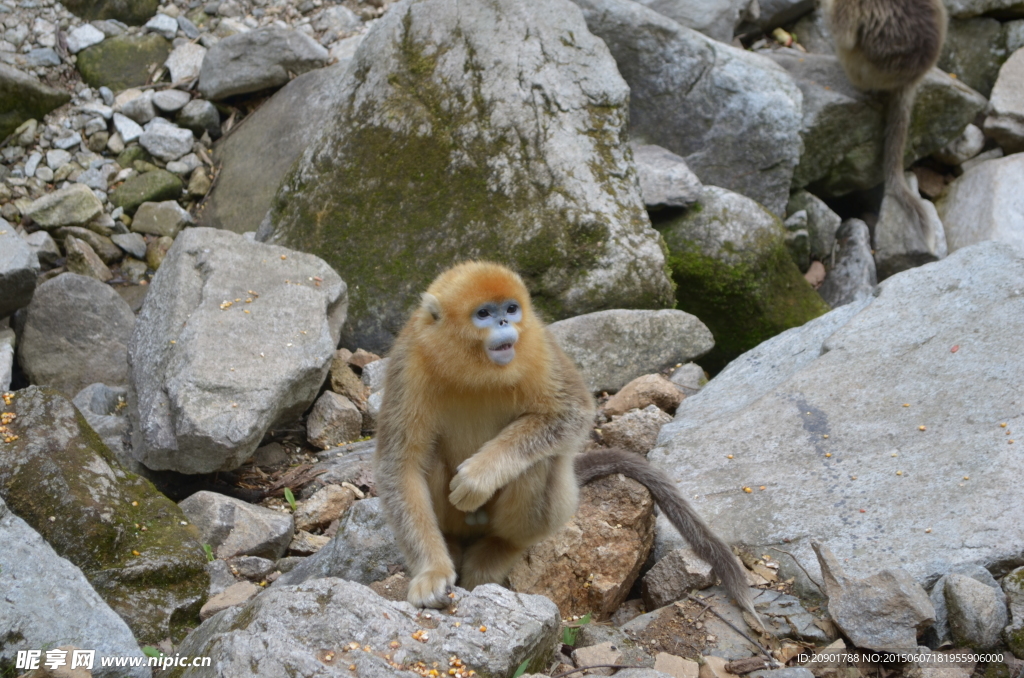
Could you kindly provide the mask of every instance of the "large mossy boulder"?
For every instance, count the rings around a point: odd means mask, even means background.
[[[694,315],[708,326],[715,338],[715,347],[701,362],[707,369],[717,370],[745,351],[789,328],[798,326],[828,311],[828,306],[801,275],[785,245],[785,230],[778,219],[752,200],[722,188],[706,186],[701,203],[681,216],[659,225],[669,249],[669,263],[676,288],[678,308]]]
[[[77,67],[85,82],[94,87],[106,86],[115,91],[145,85],[149,82],[154,64],[163,65],[171,51],[171,42],[155,33],[150,33],[145,35],[122,35],[107,39],[100,43],[85,49],[77,55]]]
[[[72,13],[86,20],[107,19],[114,19],[130,25],[142,25],[157,12],[159,0],[62,0],[62,4]]]
[[[155,643],[171,636],[177,643],[198,621],[199,610],[206,597],[208,585],[204,554],[197,532],[174,503],[157,491],[149,481],[125,471],[69,400],[54,390],[31,387],[17,392],[2,411],[15,415],[6,428],[16,439],[0,447],[0,495],[12,511],[39,532],[58,554],[78,566],[102,598],[124,619],[140,642]]]
[[[70,93],[60,91],[44,85],[34,77],[5,64],[0,63],[0,139],[5,138],[12,133],[25,121],[31,119],[41,120],[46,114],[70,100]]]
[[[543,0],[527,3],[505,0],[467,5],[453,0],[403,0],[374,25],[360,46],[348,71],[356,80],[326,132],[308,148],[280,189],[257,237],[316,254],[333,266],[350,285],[352,299],[343,343],[375,350],[387,349],[424,288],[437,273],[462,259],[491,259],[511,265],[524,276],[538,309],[551,320],[607,308],[660,308],[672,305],[672,287],[664,268],[663,243],[649,221],[637,187],[636,172],[626,141],[629,90],[604,44],[589,32],[579,9],[567,0]]]
[[[803,120],[800,132],[804,149],[793,175],[793,188],[805,187],[820,197],[840,196],[852,191],[869,189],[881,183],[884,134],[885,96],[877,93],[863,93],[852,87],[835,55],[807,54],[791,50],[776,50],[769,55],[793,76],[803,93]],[[958,137],[985,107],[987,101],[974,90],[936,68],[926,74],[918,88],[904,158],[905,165],[931,154]]]

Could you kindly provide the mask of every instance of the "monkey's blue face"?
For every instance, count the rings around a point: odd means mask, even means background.
[[[472,322],[477,327],[489,331],[484,343],[488,358],[497,365],[502,366],[509,364],[515,358],[515,345],[518,339],[516,324],[522,321],[522,309],[519,303],[513,298],[500,303],[488,302],[477,307],[472,314]]]

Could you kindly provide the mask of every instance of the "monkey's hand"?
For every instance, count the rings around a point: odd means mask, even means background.
[[[450,482],[450,490],[449,501],[457,509],[467,512],[474,512],[489,500],[499,487],[492,472],[480,459],[480,454],[471,457],[460,464],[457,472]]]
[[[453,569],[439,570],[431,569],[416,575],[411,581],[407,598],[408,602],[416,607],[445,608],[451,602],[448,595],[456,580],[456,574]]]

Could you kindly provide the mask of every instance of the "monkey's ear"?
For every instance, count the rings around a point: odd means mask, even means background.
[[[421,307],[430,313],[433,319],[437,321],[441,319],[441,306],[439,300],[434,295],[427,293],[423,293],[421,300]]]

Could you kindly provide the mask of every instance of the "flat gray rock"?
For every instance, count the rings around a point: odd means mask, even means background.
[[[752,198],[778,216],[783,215],[794,170],[801,156],[801,92],[789,75],[766,57],[718,42],[631,0],[578,0],[591,31],[605,41],[630,89],[630,135],[637,142],[657,144],[681,156],[704,184],[726,188]]]
[[[687,166],[684,158],[656,145],[632,145],[642,195],[648,210],[666,207],[688,207],[699,201],[703,194],[702,185],[697,177]]]
[[[100,381],[112,386],[126,385],[128,378],[127,345],[136,321],[130,307],[114,289],[93,278],[73,273],[64,273],[45,282],[37,288],[19,326],[18,360],[32,384],[54,387],[71,397],[90,384]]]
[[[655,11],[668,17],[682,25],[700,32],[720,42],[731,43],[736,28],[745,20],[756,19],[758,14],[758,3],[750,0],[638,0],[639,4],[644,5]]]
[[[9,316],[15,311],[28,305],[33,296],[40,267],[39,260],[29,243],[18,234],[13,225],[0,218],[0,319]]]
[[[143,134],[139,137],[139,143],[155,157],[166,162],[177,160],[191,151],[195,140],[192,131],[177,126],[161,119],[155,119],[145,125]]]
[[[5,593],[0,600],[0,627],[5,630],[4,644],[0,648],[0,664],[13,667],[19,651],[44,651],[41,659],[46,660],[45,650],[68,646],[96,651],[91,675],[97,678],[118,678],[127,675],[137,678],[147,678],[152,674],[148,666],[131,669],[100,666],[102,657],[145,657],[128,626],[95,591],[78,567],[58,555],[46,541],[23,520],[12,513],[0,498],[0,541],[5,545],[0,551],[0,586]]]
[[[1020,337],[1024,335],[1024,256],[1005,244],[986,242],[957,251],[945,260],[893,276],[879,286],[878,296],[850,304],[772,339],[741,356],[679,407],[675,420],[664,427],[650,461],[666,470],[717,532],[728,542],[742,542],[757,550],[775,545],[793,553],[814,577],[818,566],[807,542],[813,537],[827,543],[851,576],[864,576],[885,567],[901,566],[920,582],[934,580],[959,562],[986,565],[1019,561],[1024,555],[1024,524],[1015,518],[1024,511],[1018,480],[1024,473],[1017,432],[1024,429],[1020,384],[1024,382],[1024,363],[1019,360]],[[682,545],[681,539],[659,522],[657,555]],[[781,558],[782,577],[805,578],[788,558]],[[742,487],[763,485],[767,489],[745,494]]]
[[[310,678],[349,677],[389,678],[406,674],[409,666],[422,661],[428,668],[436,661],[445,676],[453,654],[480,676],[511,676],[525,660],[531,670],[542,670],[550,660],[560,626],[558,610],[552,602],[541,596],[517,594],[496,585],[479,586],[472,593],[456,589],[457,612],[422,611],[406,603],[385,600],[361,584],[328,577],[296,586],[270,588],[243,606],[222,611],[194,631],[178,650],[182,655],[211,656],[212,667],[185,669],[181,678],[193,678],[252,673]]]
[[[562,348],[581,372],[589,390],[593,392],[607,391],[616,392],[633,379],[700,357],[713,348],[715,341],[706,326],[692,314],[676,310],[651,311],[616,309],[577,316],[551,324],[548,328]]]
[[[291,540],[294,529],[294,522],[291,515],[249,503],[213,492],[200,491],[181,501],[179,508],[199,530],[202,542],[210,545],[217,559],[226,559],[238,556],[255,556],[275,560],[283,555]]]
[[[345,283],[320,258],[276,246],[256,243],[234,233],[210,228],[190,228],[180,233],[154,277],[129,347],[131,370],[130,411],[133,421],[133,454],[137,460],[152,469],[199,473],[236,468],[253,454],[266,431],[276,423],[294,421],[312,403],[328,371],[345,317],[348,300]]]
[[[300,74],[323,66],[328,56],[328,51],[306,34],[296,30],[268,27],[229,36],[221,40],[208,51],[202,63],[198,88],[204,98],[216,101],[229,97],[282,86],[290,80],[289,73]]]
[[[84,224],[103,212],[103,205],[88,186],[76,183],[39,197],[30,204],[25,211],[25,215],[44,228],[55,228],[63,226]]]

